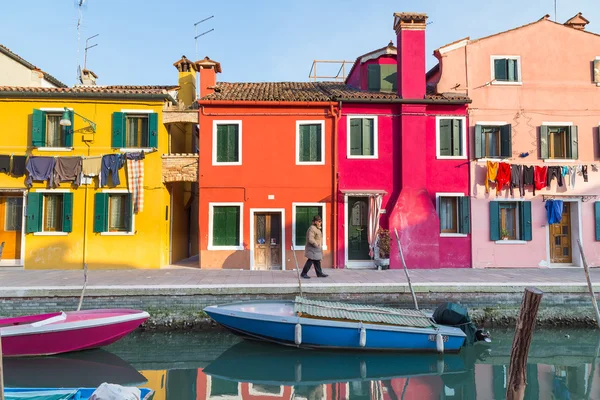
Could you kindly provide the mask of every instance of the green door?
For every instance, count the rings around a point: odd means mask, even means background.
[[[349,261],[364,260],[370,260],[369,252],[368,233],[368,197],[348,197],[348,233],[348,257]]]

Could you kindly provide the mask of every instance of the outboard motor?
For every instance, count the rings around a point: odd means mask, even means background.
[[[452,303],[448,302],[441,305],[434,311],[433,316],[434,321],[441,325],[451,326],[460,328],[467,336],[465,342],[466,345],[473,345],[475,342],[480,341],[491,342],[489,333],[477,328],[468,315],[468,310],[464,307],[456,303]]]

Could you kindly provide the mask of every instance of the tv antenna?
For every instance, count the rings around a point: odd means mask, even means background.
[[[196,60],[198,60],[198,52],[197,39],[202,36],[211,32],[214,31],[214,28],[204,32],[200,34],[197,34],[197,26],[201,23],[208,20],[213,18],[214,16],[214,15],[194,23],[194,34],[195,44],[196,56]]]
[[[89,39],[90,40],[100,35],[98,34],[96,34],[86,39],[86,44],[84,56],[84,70],[86,69],[87,57],[87,50],[97,46],[99,44],[93,44],[92,46],[88,46]]]
[[[79,67],[80,57],[79,59],[80,41],[80,35],[83,16],[83,9],[87,8],[86,0],[75,0],[75,4],[78,9],[77,33],[77,58],[78,70],[80,69]],[[77,79],[81,78],[80,77],[79,74],[79,70],[78,73]]]

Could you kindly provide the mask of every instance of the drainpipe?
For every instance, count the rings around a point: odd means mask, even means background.
[[[331,231],[333,240],[332,239],[333,252],[332,250],[333,260],[332,267],[336,269],[338,268],[338,245],[337,247],[338,241],[338,223],[337,219],[338,211],[338,203],[337,199],[338,189],[338,165],[337,161],[338,145],[338,134],[339,120],[341,117],[342,102],[340,100],[338,107],[337,112],[334,112],[334,106],[330,105],[330,110],[333,117],[333,153],[332,168],[333,172],[332,181],[332,196],[333,216],[332,227]]]

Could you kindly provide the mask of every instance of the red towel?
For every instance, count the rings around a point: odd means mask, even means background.
[[[543,166],[544,167],[536,166],[535,165],[534,174],[535,189],[540,190],[546,187],[547,185],[547,168],[549,167]]]
[[[503,185],[509,185],[511,180],[511,168],[510,164],[506,163],[500,163],[498,168],[498,172],[496,177],[497,187],[497,194],[498,192],[499,194],[503,187]]]

